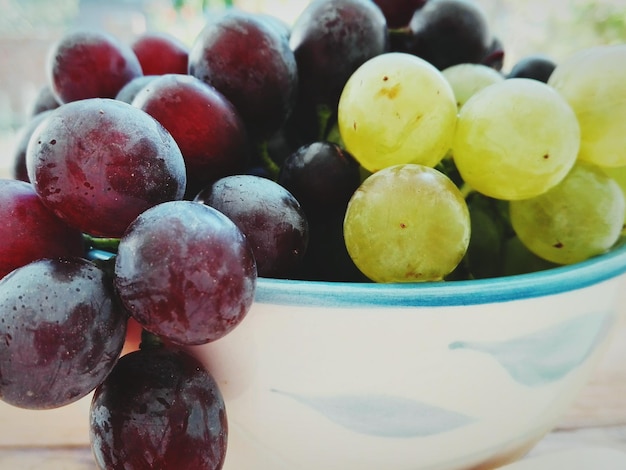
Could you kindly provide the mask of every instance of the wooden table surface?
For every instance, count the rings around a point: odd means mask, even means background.
[[[95,470],[96,466],[89,448],[87,419],[90,395],[76,403],[56,410],[42,411],[31,411],[18,409],[0,402],[0,470]],[[554,430],[545,437],[530,453],[528,458],[544,455],[566,449],[577,449],[585,447],[599,447],[615,449],[626,453],[626,305],[613,338],[593,376],[576,401]],[[8,161],[0,159],[0,177],[9,177]],[[595,467],[588,470],[603,470]]]

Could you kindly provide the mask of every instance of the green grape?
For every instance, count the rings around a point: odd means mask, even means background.
[[[414,55],[397,52],[390,52],[372,58],[359,67],[347,81],[341,95],[338,108],[338,120],[339,132],[347,150],[367,169],[372,172],[397,164],[414,163],[434,167],[446,154],[450,147],[456,123],[457,107],[453,91],[441,72],[428,62]]]
[[[511,232],[508,216],[508,202],[490,198],[479,193],[472,193],[466,198],[470,214],[471,226],[471,237],[467,252],[464,258],[465,265],[472,278],[490,278],[502,275],[502,252],[504,244]],[[506,212],[501,209],[501,204],[507,205]]]
[[[547,84],[533,79],[513,78],[489,86],[474,94],[459,111],[458,123],[452,147],[452,153],[459,171],[465,182],[476,191],[497,199],[512,200],[530,198],[543,193],[561,181],[575,163],[580,143],[580,131],[575,114],[565,99]]]
[[[344,218],[344,238],[348,252],[355,264],[367,277],[376,282],[409,282],[441,280],[459,264],[467,249],[470,236],[470,223],[468,207],[458,187],[446,176],[438,170],[423,165],[404,164],[389,167],[374,173],[361,184],[350,201]]]
[[[626,44],[597,46],[579,51],[557,65],[548,80],[548,84],[558,91],[569,103],[574,110],[579,120],[581,132],[581,144],[579,159],[591,162],[601,166],[613,167],[626,165],[626,133],[623,126],[626,121]]]
[[[603,168],[606,173],[617,182],[626,198],[626,166],[621,166],[619,167],[605,167]],[[626,223],[622,230],[622,235],[626,235]],[[626,148],[624,150],[626,153]]]
[[[516,235],[504,241],[501,254],[502,272],[503,276],[531,273],[549,269],[558,266],[558,264],[545,260],[529,250],[520,240]]]
[[[619,238],[623,227],[626,207],[624,196],[618,184],[599,167],[587,162],[579,161],[559,184],[544,194],[529,199],[510,202],[510,215],[512,226],[519,238],[529,250],[546,260],[560,264],[572,264],[603,253],[612,247]]]
[[[505,80],[505,77],[499,72],[491,67],[482,64],[472,63],[461,63],[449,67],[443,70],[442,73],[451,86],[455,95],[458,108],[460,109],[470,97],[482,89],[492,84]]]

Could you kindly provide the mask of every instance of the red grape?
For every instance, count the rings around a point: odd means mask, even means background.
[[[183,198],[186,181],[184,160],[176,142],[162,125],[146,113],[126,103],[110,99],[92,98],[65,104],[53,111],[32,136],[27,151],[27,166],[29,178],[44,203],[69,224],[90,235],[109,237],[120,237],[130,222],[146,209],[158,203]]]
[[[341,92],[349,76],[365,61],[386,51],[388,43],[388,32],[385,18],[379,7],[370,0],[313,0],[305,9],[294,23],[290,38],[290,46],[294,52],[298,66],[300,97],[315,105],[324,104],[334,109],[338,103]]]
[[[47,83],[40,88],[32,104],[30,112],[30,117],[35,116],[40,113],[44,111],[50,110],[59,107],[60,103],[52,91],[51,86]]]
[[[192,356],[182,351],[163,346],[142,345],[141,349],[122,356],[109,376],[95,391],[89,413],[91,447],[98,467],[104,470],[141,470],[149,468],[163,470],[217,470],[222,468],[226,453],[228,433],[226,410],[222,395],[210,373]]]
[[[73,402],[86,395],[104,380],[118,360],[125,338],[127,314],[118,306],[110,279],[101,268],[82,258],[43,259],[30,263],[15,270],[0,281],[0,396],[3,401],[16,406],[31,409],[56,408]]]
[[[12,157],[13,161],[12,176],[16,179],[27,182],[30,182],[28,175],[26,164],[26,154],[29,141],[35,130],[44,119],[50,114],[52,110],[43,110],[32,116],[18,132],[16,144],[14,148]]]
[[[131,47],[139,61],[144,75],[160,75],[170,73],[187,74],[189,48],[181,41],[172,35],[159,31],[148,31],[139,36],[131,43]]]
[[[155,118],[169,131],[181,150],[187,170],[187,192],[191,199],[210,182],[224,176],[243,171],[248,161],[248,139],[245,125],[235,107],[218,91],[213,87],[193,76],[177,74],[166,74],[151,81],[149,85],[138,92],[132,104]]]
[[[83,234],[78,230],[69,226],[43,204],[31,184],[18,180],[0,179],[0,218],[3,222],[0,226],[0,279],[13,270],[41,258],[52,257],[81,256],[84,251]]]
[[[179,344],[201,344],[220,338],[238,325],[248,312],[254,296],[257,274],[254,257],[246,238],[234,223],[222,213],[201,203],[189,201],[171,201],[152,207],[137,217],[120,240],[115,265],[114,281],[123,304],[134,318],[148,331]]]
[[[119,91],[127,82],[142,74],[141,66],[135,54],[128,45],[118,40],[114,36],[102,31],[74,31],[66,34],[50,48],[46,70],[48,82],[56,98],[62,103],[88,98],[114,98]]]
[[[198,194],[196,200],[212,207],[229,217],[243,232],[250,243],[257,265],[258,275],[265,277],[285,277],[292,273],[301,261],[306,251],[308,240],[308,225],[306,217],[298,201],[289,191],[279,184],[264,177],[252,175],[234,175],[220,179]]]
[[[298,82],[298,73],[295,57],[284,34],[274,25],[260,15],[236,10],[228,10],[227,12],[210,18],[194,42],[190,51],[188,72],[192,75],[213,86],[224,95],[238,110],[252,136],[259,141],[265,140],[282,126],[292,111],[296,97]]]
[[[159,75],[143,75],[133,79],[126,84],[120,90],[115,97],[115,99],[131,104],[137,93],[142,89],[155,78],[159,77]]]
[[[492,45],[492,37],[485,11],[475,2],[467,0],[439,0],[427,2],[421,9],[416,11],[409,25],[411,35],[407,51],[426,60],[436,67],[441,70],[460,63],[481,63],[487,55]]]
[[[394,29],[406,27],[409,23],[415,11],[424,6],[427,0],[373,0],[380,8],[386,19],[388,27]]]
[[[282,165],[277,181],[291,192],[301,204],[305,212],[309,218],[327,217],[329,213],[345,212],[348,201],[361,182],[361,178],[359,165],[353,156],[336,144],[329,142],[312,142],[301,147],[286,158]]]

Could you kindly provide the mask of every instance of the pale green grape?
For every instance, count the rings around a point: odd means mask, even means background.
[[[592,162],[602,166],[614,167],[626,165],[626,45],[597,46],[579,51],[557,65],[547,83],[553,87],[568,101],[575,112],[579,121],[581,130],[581,144],[579,159]]]
[[[611,248],[618,239],[622,230],[626,205],[623,194],[617,183],[598,166],[579,160],[560,184],[538,197],[510,202],[510,216],[512,225],[518,237],[530,251],[544,259],[559,264],[569,264],[579,262],[596,255],[602,254]]]
[[[604,171],[612,178],[616,181],[619,186],[626,197],[626,166],[622,166],[618,167],[603,167]],[[622,235],[626,235],[626,223],[622,230]],[[626,146],[623,151],[626,153]]]
[[[457,107],[453,91],[441,72],[428,62],[411,54],[392,52],[374,57],[359,67],[348,80],[341,95],[338,108],[338,124],[341,137],[347,150],[369,171],[374,172],[392,165],[406,163],[415,163],[433,167],[444,157],[450,147],[456,123]]]
[[[468,207],[457,186],[444,174],[430,167],[414,164],[405,164],[388,167],[373,174],[364,181],[354,194],[348,205],[344,221],[344,238],[348,252],[357,267],[370,279],[377,282],[408,282],[441,280],[459,264],[468,247],[470,235],[470,223]]]
[[[468,185],[477,191],[493,198],[508,200],[523,199],[536,196],[543,193],[561,181],[575,163],[580,145],[580,131],[576,115],[562,96],[544,82],[526,78],[512,78],[489,86],[474,94],[459,111],[458,124],[452,147],[452,154],[460,174]]]
[[[491,67],[482,64],[472,63],[463,63],[454,65],[442,70],[442,73],[452,87],[459,110],[464,105],[467,100],[477,92],[489,85],[503,81],[505,78],[501,73]]]

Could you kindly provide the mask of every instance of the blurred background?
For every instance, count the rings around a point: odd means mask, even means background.
[[[141,33],[151,30],[166,31],[190,45],[202,27],[206,16],[230,6],[273,14],[288,24],[292,23],[309,1],[303,0],[56,0],[0,0],[0,176],[7,176],[10,163],[8,156],[15,144],[16,133],[29,117],[30,109],[36,94],[45,81],[44,65],[48,47],[66,31],[76,28],[103,29],[128,42]],[[476,0],[488,15],[493,34],[501,40],[505,50],[504,73],[518,60],[528,54],[541,53],[557,61],[582,48],[594,45],[626,42],[626,2],[620,0]]]

